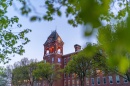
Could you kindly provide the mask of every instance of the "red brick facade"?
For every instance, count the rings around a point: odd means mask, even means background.
[[[63,54],[63,47],[64,43],[61,38],[56,31],[53,31],[47,39],[47,40],[44,44],[44,54],[43,59],[47,61],[46,62],[59,64],[62,67],[60,68],[64,68],[67,64],[69,62],[70,58],[71,55],[76,53],[80,51],[81,47],[81,46],[77,44],[75,46],[74,44],[75,52],[64,55]],[[86,78],[85,81],[85,86],[130,86],[130,84],[127,80],[123,78],[118,75],[111,75],[103,76],[101,75],[99,76],[95,78],[96,77]],[[80,86],[80,83],[78,79],[74,78],[74,74],[66,74],[64,73],[61,77],[61,79],[57,81],[54,82],[53,86]],[[44,82],[42,86],[47,86],[46,82],[45,84]]]

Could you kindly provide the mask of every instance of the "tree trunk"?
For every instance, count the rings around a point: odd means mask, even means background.
[[[84,76],[81,76],[80,78],[80,82],[81,86],[84,86]]]
[[[49,86],[52,86],[52,83],[49,83]]]
[[[53,82],[49,81],[48,82],[49,86],[52,86],[53,84]]]
[[[43,80],[39,81],[41,82],[40,85],[41,86],[42,86],[44,85],[44,81]]]
[[[30,82],[30,86],[33,86],[33,82]]]

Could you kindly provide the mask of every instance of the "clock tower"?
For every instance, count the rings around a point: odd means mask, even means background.
[[[61,63],[62,59],[61,56],[62,58],[63,52],[63,47],[64,43],[61,38],[56,31],[57,30],[53,31],[47,39],[45,43],[44,44],[44,53],[43,60],[46,60],[46,62],[53,63]]]

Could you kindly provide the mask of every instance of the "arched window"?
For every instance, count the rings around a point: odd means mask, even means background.
[[[58,49],[57,52],[59,55],[61,53],[61,49]]]
[[[46,55],[49,55],[49,50],[46,50]]]
[[[54,53],[54,47],[52,47],[52,53]]]
[[[50,47],[52,48],[49,48],[50,53],[53,53],[54,51],[54,47]]]

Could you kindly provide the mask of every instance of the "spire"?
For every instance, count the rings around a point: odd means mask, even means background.
[[[46,42],[43,44],[45,45],[49,43],[51,43],[55,41],[62,42],[63,42],[61,38],[58,34],[56,30],[52,31],[52,32],[49,37],[48,37]]]

